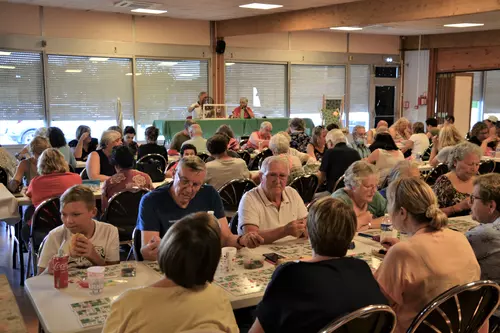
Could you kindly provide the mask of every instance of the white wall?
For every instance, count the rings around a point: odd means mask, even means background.
[[[405,54],[404,80],[403,105],[405,101],[409,101],[409,108],[403,108],[403,115],[412,122],[420,121],[424,123],[427,118],[427,106],[422,106],[418,106],[418,96],[422,95],[423,93],[427,93],[429,72],[429,57],[430,55],[428,50],[423,50],[419,51],[406,51]],[[416,105],[419,109],[414,109]]]

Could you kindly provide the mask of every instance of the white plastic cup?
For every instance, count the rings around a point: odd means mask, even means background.
[[[99,294],[103,291],[104,287],[105,275],[105,267],[97,266],[93,267],[89,267],[87,270],[87,279],[90,292],[90,294],[95,295]]]
[[[234,271],[236,263],[236,259],[237,249],[234,247],[223,247],[222,249],[221,258],[219,264],[219,271],[224,274],[226,273],[230,273]]]

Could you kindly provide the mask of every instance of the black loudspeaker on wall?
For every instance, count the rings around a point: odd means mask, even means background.
[[[216,53],[219,54],[224,54],[226,46],[226,42],[223,40],[217,40],[216,49]]]

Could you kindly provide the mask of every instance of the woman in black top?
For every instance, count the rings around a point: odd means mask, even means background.
[[[75,157],[79,161],[86,161],[89,154],[97,149],[98,143],[97,139],[91,137],[91,128],[85,125],[80,125],[76,131],[76,139],[70,141],[68,144]]]
[[[96,180],[105,181],[116,173],[115,167],[111,165],[109,158],[110,158],[113,147],[117,146],[122,145],[122,137],[121,133],[111,130],[106,131],[101,135],[100,149],[91,153],[87,161],[86,166],[88,178],[91,180]]]
[[[483,155],[489,155],[488,152],[496,150],[497,143],[494,137],[489,136],[489,130],[487,124],[484,122],[477,122],[472,128],[470,134],[469,142],[481,147],[482,151],[483,151]]]
[[[313,252],[313,258],[306,261],[290,262],[277,267],[256,312],[257,318],[249,333],[277,332],[293,333],[315,333],[332,321],[339,317],[369,305],[388,304],[383,295],[368,265],[365,261],[351,257],[346,257],[347,250],[356,232],[357,227],[356,216],[352,208],[339,200],[329,197],[318,200],[310,209],[307,219],[307,227],[310,242]]]
[[[138,148],[138,160],[143,157],[150,154],[161,154],[168,162],[168,156],[166,148],[157,144],[157,140],[159,135],[159,129],[153,126],[149,126],[151,127],[146,128],[145,133],[147,143],[142,145]]]
[[[311,141],[307,146],[307,153],[312,157],[316,158],[317,161],[321,161],[326,150],[326,136],[327,132],[323,126],[316,126],[313,130]]]

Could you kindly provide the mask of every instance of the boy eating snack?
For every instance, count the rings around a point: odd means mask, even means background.
[[[61,206],[60,210],[63,225],[51,230],[47,237],[38,262],[38,271],[40,275],[49,266],[53,257],[57,255],[60,248],[64,254],[70,256],[68,266],[68,268],[85,268],[93,266],[102,266],[116,264],[120,262],[119,251],[119,242],[118,231],[116,227],[110,224],[97,221],[93,219],[97,212],[94,196],[92,191],[86,187],[81,185],[75,185],[64,192],[60,198]]]

